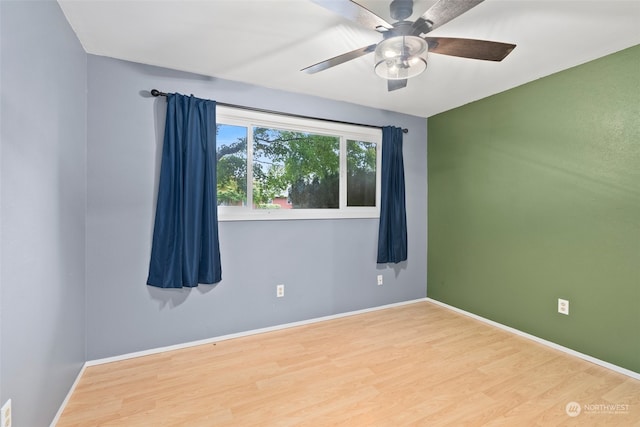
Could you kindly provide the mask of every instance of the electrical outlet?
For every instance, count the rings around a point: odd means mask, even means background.
[[[11,399],[8,399],[5,403],[0,410],[0,427],[11,427],[12,423],[11,406]]]
[[[378,286],[384,285],[383,284],[383,277],[382,275],[378,275],[377,278],[377,282]]]
[[[564,299],[558,299],[558,313],[562,314],[569,315],[569,301]]]
[[[279,298],[284,296],[284,284],[278,284],[276,288],[276,296]]]

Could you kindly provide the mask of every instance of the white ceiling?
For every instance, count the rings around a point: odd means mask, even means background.
[[[304,74],[300,69],[329,58],[380,41],[382,37],[377,32],[365,29],[307,0],[57,0],[87,53],[132,61],[294,92],[319,96],[423,117],[427,117],[640,43],[640,0],[488,0],[432,32],[429,36],[440,36],[484,39],[517,44],[515,50],[502,62],[481,61],[431,54],[427,71],[409,81],[405,89],[387,93],[386,82],[373,72],[373,53],[316,74]],[[390,22],[388,7],[390,0],[360,0],[362,4]],[[436,0],[415,0],[413,20],[434,4]],[[157,89],[171,91],[171,86]]]

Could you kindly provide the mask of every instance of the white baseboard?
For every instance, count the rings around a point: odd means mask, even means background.
[[[218,342],[231,339],[254,335],[269,332],[331,320],[395,307],[421,302],[427,301],[427,297],[418,299],[411,300],[374,307],[348,312],[326,316],[295,322],[231,334],[163,347],[136,352],[105,358],[87,361],[85,366],[91,366],[114,362],[139,357],[196,346]]]
[[[550,341],[538,337],[508,326],[496,322],[447,304],[430,298],[426,298],[427,301],[491,325],[547,346],[606,368],[625,375],[635,379],[640,380],[640,373],[635,372],[627,369],[568,348]]]
[[[87,366],[85,362],[82,366],[67,394],[55,416],[50,425],[50,427],[55,427],[57,424],[66,406],[82,376]]]

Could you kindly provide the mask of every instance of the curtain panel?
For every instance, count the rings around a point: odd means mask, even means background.
[[[382,128],[382,141],[381,200],[378,245],[377,263],[397,263],[407,260],[407,231],[405,197],[405,181],[402,149],[403,145],[403,133],[401,128],[388,126]]]
[[[218,236],[216,174],[216,102],[178,94],[168,94],[164,141],[150,263],[147,284],[155,287],[170,288],[195,287],[200,283],[211,284],[221,281],[221,268]]]

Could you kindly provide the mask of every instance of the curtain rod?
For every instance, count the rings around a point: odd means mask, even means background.
[[[249,107],[219,102],[216,101],[216,104],[222,106],[247,110],[265,113],[277,114],[292,117],[305,119],[318,120],[322,121],[338,123],[342,124],[351,125],[361,126],[381,129],[380,126],[356,123],[344,121],[325,119],[301,115],[290,113],[286,113],[263,109],[253,107]],[[168,93],[161,92],[156,89],[152,89],[150,92],[152,96],[157,97],[161,96],[166,97]],[[408,133],[408,129],[404,128],[402,130],[403,133]]]

